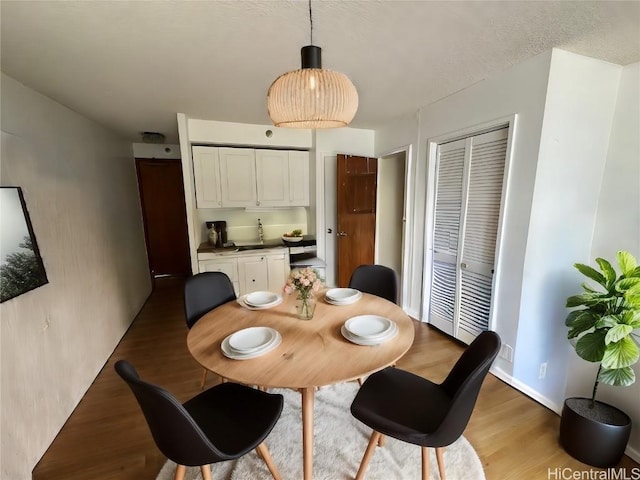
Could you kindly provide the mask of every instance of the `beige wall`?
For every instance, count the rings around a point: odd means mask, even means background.
[[[98,373],[150,293],[150,287],[132,149],[129,142],[2,74],[1,94],[2,159],[0,177],[1,184],[22,187],[50,283],[0,305],[1,343],[1,478],[9,480],[31,479],[31,471]]]

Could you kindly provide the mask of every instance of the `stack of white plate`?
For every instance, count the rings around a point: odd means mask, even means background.
[[[264,354],[274,349],[280,344],[282,339],[280,334],[277,330],[267,327],[250,327],[234,333],[225,338],[221,345],[222,352],[226,357],[240,360],[253,358]]]
[[[352,304],[359,300],[362,296],[361,292],[355,289],[349,288],[334,288],[327,291],[325,295],[326,302],[335,305],[347,305]]]
[[[348,340],[359,345],[377,345],[385,342],[391,339],[399,332],[396,323],[387,318],[375,315],[360,315],[347,320],[341,329],[342,335]]]
[[[252,310],[267,309],[273,307],[282,303],[283,299],[282,295],[266,291],[257,291],[242,296],[237,299],[238,303],[244,307]]]

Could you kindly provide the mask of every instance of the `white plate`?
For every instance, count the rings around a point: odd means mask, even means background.
[[[347,296],[343,299],[339,300],[332,298],[328,295],[331,290],[325,295],[325,299],[329,304],[336,305],[348,305],[352,304],[356,302],[362,298],[362,292],[355,290],[357,293],[351,296]],[[347,290],[352,290],[350,289],[344,289]]]
[[[360,295],[361,297],[361,293],[359,290],[351,288],[335,288],[329,289],[326,293],[326,297],[330,300],[334,302],[343,302],[351,300],[356,297]]]
[[[341,332],[344,338],[353,343],[364,346],[374,346],[379,345],[395,337],[398,332],[398,328],[394,322],[391,330],[384,336],[372,340],[366,339],[352,335],[346,328],[344,325],[341,328]]]
[[[239,353],[250,353],[265,347],[267,345],[273,340],[276,332],[274,329],[267,327],[251,327],[239,331],[229,336],[229,345],[231,348]]]
[[[247,305],[254,307],[265,307],[273,305],[277,302],[279,298],[278,294],[266,291],[257,291],[248,294],[245,296],[244,301]]]
[[[282,303],[283,299],[282,295],[276,295],[278,296],[278,300],[274,303],[269,305],[258,307],[256,307],[249,305],[245,302],[245,297],[248,295],[244,295],[238,298],[237,299],[237,303],[238,303],[243,307],[250,310],[259,310],[271,308],[278,305]]]
[[[221,349],[224,355],[229,358],[238,360],[242,360],[254,358],[265,354],[273,350],[279,346],[282,340],[282,338],[279,332],[275,331],[275,336],[273,340],[263,348],[259,350],[249,353],[239,353],[232,349],[229,344],[229,337],[226,337],[223,341],[221,345]]]
[[[354,336],[367,340],[372,340],[379,337],[383,337],[393,328],[394,322],[387,318],[375,315],[360,315],[347,320],[344,325],[348,332]]]

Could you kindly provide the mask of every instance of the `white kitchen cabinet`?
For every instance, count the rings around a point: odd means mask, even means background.
[[[240,290],[242,294],[258,291],[269,291],[268,276],[268,269],[266,256],[249,256],[238,259],[238,267]]]
[[[238,279],[238,263],[236,258],[222,258],[216,259],[199,260],[199,272],[220,272],[224,273],[229,277],[233,284],[236,295],[240,295],[240,289]]]
[[[255,291],[270,291],[276,293],[281,293],[285,282],[289,272],[288,256],[285,252],[279,254],[249,255],[238,258],[238,268],[239,284],[241,295]]]
[[[310,169],[309,160],[309,151],[288,151],[288,157],[289,198],[289,205],[294,206],[309,206],[310,202],[309,187],[310,187],[309,176]]]
[[[290,271],[288,250],[283,248],[268,248],[260,250],[249,250],[242,252],[218,253],[198,253],[199,272],[210,271],[219,271],[228,275],[238,296],[255,291],[270,291],[276,293],[281,293]]]
[[[290,271],[289,258],[288,253],[284,253],[280,255],[271,255],[267,256],[268,286],[269,291],[277,293],[281,293]]]
[[[265,207],[268,206],[290,206],[289,157],[289,152],[282,150],[255,150],[256,170],[257,194],[257,205]]]
[[[255,149],[233,148],[219,148],[219,157],[222,207],[252,207],[257,205],[255,154]]]
[[[207,147],[193,146],[193,163],[195,186],[196,204],[197,208],[218,208],[222,207],[219,154],[219,149],[215,147]]]
[[[193,146],[193,162],[197,208],[263,207],[309,206],[309,153],[305,151],[296,151],[200,146]]]

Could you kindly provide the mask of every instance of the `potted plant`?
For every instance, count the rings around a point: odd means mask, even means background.
[[[618,251],[616,257],[620,271],[619,275],[606,259],[596,258],[600,271],[587,265],[578,263],[574,265],[579,271],[602,288],[594,288],[586,283],[581,284],[585,292],[567,298],[566,307],[575,309],[568,314],[565,323],[569,329],[568,336],[580,357],[590,362],[600,363],[590,398],[569,398],[565,400],[560,424],[560,442],[564,449],[575,458],[587,464],[598,467],[609,467],[617,464],[624,453],[631,430],[631,420],[624,412],[608,404],[595,400],[596,392],[600,383],[617,386],[629,386],[635,382],[635,375],[632,366],[639,360],[638,340],[634,338],[634,330],[640,329],[640,269],[635,259],[628,251]]]

